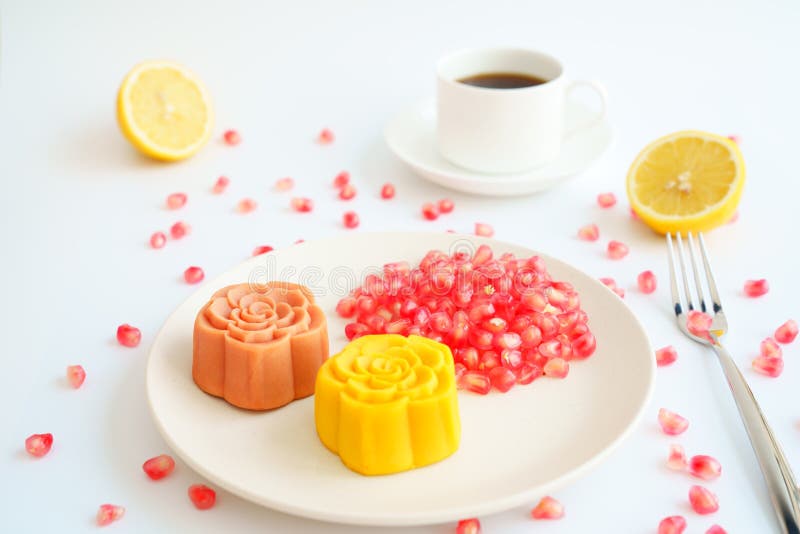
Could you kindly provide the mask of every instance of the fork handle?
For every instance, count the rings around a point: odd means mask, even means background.
[[[759,464],[770,494],[771,500],[783,532],[787,534],[800,534],[800,493],[790,467],[782,450],[763,414],[748,384],[730,355],[714,336],[716,342],[712,345],[719,359]]]

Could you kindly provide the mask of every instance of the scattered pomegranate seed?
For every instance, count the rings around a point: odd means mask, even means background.
[[[548,360],[543,369],[543,375],[554,378],[562,378],[566,377],[569,371],[569,363],[563,359],[558,357],[556,357]]]
[[[640,273],[637,277],[637,282],[640,292],[647,294],[651,294],[655,291],[657,286],[657,282],[656,277],[652,271],[647,270]]]
[[[25,439],[25,445],[26,451],[31,455],[37,457],[45,456],[51,449],[53,442],[53,435],[49,432],[44,434],[34,434]]]
[[[658,367],[670,365],[675,362],[677,358],[677,351],[673,346],[669,345],[657,350],[655,354]]]
[[[552,497],[546,496],[540,500],[538,504],[531,510],[531,516],[535,519],[544,519],[548,520],[559,519],[564,516],[564,508],[562,504]]]
[[[184,272],[184,278],[187,283],[191,284],[195,284],[201,282],[204,278],[204,272],[201,267],[193,266],[189,266]]]
[[[327,128],[323,128],[319,133],[317,141],[321,144],[325,145],[333,143],[335,139],[333,132]]]
[[[236,210],[238,213],[245,214],[253,212],[257,207],[257,203],[254,199],[250,198],[245,198],[240,200],[237,206]]]
[[[296,244],[300,244],[305,242],[305,240],[301,238],[302,239],[298,239],[293,243]]]
[[[684,516],[670,516],[661,520],[658,529],[658,534],[682,534],[685,530],[687,525]]]
[[[581,227],[578,231],[578,235],[579,239],[587,241],[597,241],[599,238],[599,229],[596,224],[592,223]]]
[[[770,337],[763,339],[760,345],[760,355],[766,357],[771,357],[782,358],[782,349],[774,339]]]
[[[476,518],[472,518],[459,521],[456,527],[456,534],[481,534],[481,526],[480,521]]]
[[[778,377],[782,373],[784,366],[783,358],[778,357],[762,356],[757,356],[752,362],[752,366],[755,371],[761,374],[774,378]]]
[[[502,365],[490,369],[488,375],[492,386],[502,392],[508,392],[517,382],[517,377],[512,370]]]
[[[603,277],[598,280],[605,285],[616,294],[621,298],[624,298],[625,294],[624,289],[618,286],[616,282],[613,278]]]
[[[690,310],[687,315],[687,328],[691,334],[713,341],[709,334],[709,330],[711,327],[713,319],[709,314],[695,310]]]
[[[688,466],[687,460],[684,449],[681,445],[673,444],[669,446],[671,447],[667,464],[670,469],[679,471],[683,471],[687,470]]]
[[[252,251],[252,256],[256,256],[270,252],[274,250],[275,249],[271,246],[266,245],[262,245],[254,248],[253,253]]]
[[[352,211],[348,211],[343,214],[343,223],[345,227],[351,229],[356,228],[359,224],[359,218],[357,214]]]
[[[224,141],[227,145],[233,146],[238,145],[241,141],[241,135],[235,130],[231,129],[225,131],[223,135]]]
[[[684,432],[689,427],[689,421],[685,418],[676,413],[670,411],[663,408],[660,408],[658,414],[658,420],[663,432],[669,435],[678,435]]]
[[[381,190],[380,195],[382,199],[392,199],[395,195],[395,187],[392,183],[387,183],[382,186]]]
[[[609,192],[607,193],[602,193],[597,196],[597,201],[598,205],[602,208],[608,208],[612,207],[617,203],[617,199],[614,193]]]
[[[454,208],[454,204],[452,200],[448,199],[440,199],[437,204],[439,212],[443,214],[451,213]]]
[[[230,182],[229,178],[225,176],[219,176],[212,189],[213,194],[220,194],[224,192],[228,186]]]
[[[285,177],[277,180],[275,184],[275,189],[280,192],[290,191],[294,186],[294,182],[293,178],[289,177]]]
[[[705,455],[695,455],[689,461],[689,472],[694,476],[706,480],[712,480],[718,478],[721,474],[721,464],[713,457]]]
[[[705,534],[727,534],[726,530],[720,526],[716,524],[714,524],[706,530]]]
[[[76,389],[80,388],[84,382],[86,377],[86,373],[84,369],[81,365],[71,365],[66,368],[66,373],[67,379],[71,386]]]
[[[168,209],[174,210],[182,207],[186,204],[187,200],[187,195],[184,193],[173,193],[168,196],[166,202]]]
[[[480,223],[475,223],[475,235],[479,236],[488,237],[492,237],[494,234],[494,230],[492,226],[488,224],[478,222]]]
[[[340,189],[349,183],[350,179],[350,173],[346,171],[341,171],[336,175],[334,179],[333,184],[335,188]]]
[[[313,207],[313,202],[311,199],[303,197],[296,197],[291,199],[291,207],[294,211],[301,212],[308,212],[312,211]]]
[[[110,504],[102,504],[99,508],[96,517],[96,522],[98,526],[105,526],[111,524],[111,523],[120,519],[124,516],[126,509],[121,506]]]
[[[357,192],[355,187],[351,184],[346,184],[342,186],[337,196],[342,200],[350,200],[355,197]]]
[[[189,486],[188,493],[190,499],[197,509],[204,510],[208,509],[214,506],[216,499],[216,491],[202,484],[197,484]]]
[[[121,324],[117,330],[117,339],[120,344],[127,347],[134,347],[138,346],[141,340],[141,332],[139,329],[128,324]]]
[[[739,144],[741,143],[741,139],[739,135],[733,134],[729,135],[726,137],[738,145]]]
[[[173,224],[170,228],[170,233],[173,239],[180,239],[189,234],[192,228],[186,223],[182,221],[180,221]]]
[[[458,387],[483,395],[488,394],[491,388],[491,382],[489,377],[481,372],[475,371],[467,371],[461,376],[461,380]]]
[[[336,307],[336,311],[341,317],[346,318],[350,318],[354,316],[356,312],[356,300],[353,296],[349,296],[342,299],[338,302]]]
[[[422,214],[425,219],[430,220],[435,220],[438,218],[439,214],[436,207],[433,203],[425,203],[422,207]]]
[[[150,246],[154,249],[159,249],[164,247],[166,243],[166,236],[163,232],[159,231],[152,234],[150,238]]]
[[[783,344],[791,343],[798,336],[798,323],[794,320],[790,319],[777,328],[774,335],[775,340]]]
[[[159,480],[171,474],[175,467],[175,461],[171,456],[163,454],[158,456],[151,458],[144,462],[142,467],[147,476],[153,480]]]
[[[747,280],[744,285],[744,292],[747,296],[752,298],[759,297],[765,294],[769,291],[769,285],[766,279],[759,279],[757,280]]]
[[[706,488],[698,485],[692,485],[689,491],[689,500],[692,507],[695,512],[702,515],[709,514],[716,512],[719,508],[718,500],[715,494]]]
[[[617,260],[621,259],[628,255],[630,249],[624,243],[614,240],[613,240],[608,243],[607,250],[608,257],[612,259]]]

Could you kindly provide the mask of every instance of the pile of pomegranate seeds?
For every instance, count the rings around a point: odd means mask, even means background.
[[[448,199],[440,199],[437,204],[438,210],[441,214],[445,214],[450,213],[454,210],[454,204],[452,200]]]
[[[599,229],[596,224],[592,223],[581,227],[578,231],[578,238],[585,241],[597,241],[599,238]]]
[[[709,514],[716,512],[719,508],[718,500],[715,494],[706,488],[698,485],[693,485],[689,491],[689,501],[693,510],[697,513],[702,515]]]
[[[485,237],[492,237],[494,234],[494,230],[492,226],[488,224],[484,223],[475,223],[475,235]]]
[[[164,478],[173,472],[175,465],[174,459],[168,455],[161,455],[148,459],[142,466],[143,470],[151,480],[159,480]]]
[[[775,340],[783,344],[787,344],[794,341],[798,334],[798,323],[794,320],[790,319],[777,328],[774,335]]]
[[[380,193],[381,198],[386,200],[394,198],[395,194],[395,187],[392,183],[387,183],[382,186]]]
[[[358,227],[360,221],[358,215],[353,211],[348,211],[343,214],[343,224],[345,228],[352,229]]]
[[[756,280],[747,280],[744,285],[744,292],[746,296],[753,298],[762,296],[769,291],[769,285],[766,279],[760,279]]]
[[[186,204],[187,200],[187,195],[184,193],[173,193],[168,195],[166,203],[168,208],[172,210],[178,209],[182,207]]]
[[[706,455],[696,455],[691,458],[688,463],[689,472],[694,476],[706,480],[713,480],[717,478],[721,475],[722,468],[720,463],[713,457]]]
[[[323,128],[318,135],[317,142],[324,145],[333,143],[335,139],[333,132],[327,128]]]
[[[562,518],[564,515],[564,508],[562,504],[552,497],[546,496],[540,500],[540,502],[531,510],[531,516],[535,519],[544,519],[549,520]]]
[[[625,298],[625,293],[624,289],[618,286],[616,282],[613,278],[603,277],[598,280],[611,290],[621,298]]]
[[[204,278],[204,272],[201,267],[193,266],[189,266],[184,272],[184,279],[187,283],[191,284],[195,284],[201,282]]]
[[[653,293],[656,289],[657,285],[657,280],[655,275],[651,270],[647,270],[640,273],[637,277],[637,284],[640,292],[645,294],[649,294]]]
[[[277,191],[282,192],[290,190],[294,187],[294,182],[293,178],[289,177],[284,177],[276,181],[275,188]]]
[[[262,245],[254,248],[253,253],[252,251],[252,256],[256,256],[270,252],[275,249],[271,246],[266,245]]]
[[[617,199],[614,193],[609,192],[605,193],[598,194],[597,199],[597,204],[602,208],[608,208],[612,207],[617,203]]]
[[[670,469],[678,471],[684,471],[688,469],[688,464],[684,449],[681,445],[673,444],[670,447],[670,451],[667,463],[667,465]]]
[[[67,379],[71,386],[76,389],[80,388],[84,382],[86,377],[86,373],[84,369],[81,365],[72,365],[67,367],[66,372]]]
[[[132,348],[138,346],[141,340],[141,332],[139,329],[128,324],[123,324],[118,327],[116,336],[119,343],[124,346]]]
[[[111,504],[102,504],[99,508],[96,517],[96,522],[98,526],[106,526],[122,518],[126,511],[124,507]]]
[[[211,191],[215,194],[220,194],[224,192],[228,186],[230,182],[229,178],[225,176],[220,176],[215,183]]]
[[[241,141],[241,136],[236,130],[230,129],[225,131],[223,135],[224,142],[228,145],[233,146],[238,145]]]
[[[596,350],[596,341],[587,324],[589,318],[581,308],[578,294],[571,284],[552,280],[540,257],[518,258],[511,254],[503,254],[496,259],[490,246],[480,245],[472,255],[459,251],[449,255],[440,251],[430,251],[413,270],[405,261],[384,265],[383,276],[371,274],[366,277],[363,285],[339,301],[336,308],[338,315],[352,320],[344,329],[349,340],[368,334],[422,335],[448,345],[453,351],[458,387],[484,395],[493,387],[499,391],[506,391],[516,384],[527,384],[542,375],[562,379],[569,371],[569,360],[587,358]]]
[[[191,230],[191,226],[182,221],[178,221],[170,227],[170,234],[173,239],[180,239],[189,234]]]
[[[34,434],[25,439],[25,445],[26,451],[31,455],[37,457],[45,456],[51,449],[53,442],[53,435],[50,433],[46,433],[42,434]]]
[[[684,516],[671,516],[663,519],[660,521],[658,529],[658,534],[682,534],[685,530],[687,525]]]
[[[459,521],[456,527],[456,534],[481,534],[481,526],[480,521],[476,518],[472,518]]]
[[[673,346],[670,345],[657,350],[655,354],[656,358],[657,364],[660,367],[669,365],[675,362],[677,358],[677,352]]]
[[[338,196],[341,200],[350,200],[356,196],[357,190],[353,185],[348,183],[341,187],[339,191]]]
[[[311,199],[303,197],[296,197],[291,199],[290,205],[293,210],[299,212],[304,213],[312,211],[313,207],[313,202]]]
[[[613,240],[608,243],[607,250],[608,257],[614,260],[618,260],[623,258],[627,256],[629,252],[629,248],[623,243],[619,241]]]
[[[166,243],[166,236],[163,232],[159,231],[152,234],[150,238],[150,246],[154,249],[159,249],[164,247]]]
[[[189,487],[188,492],[188,496],[196,508],[200,510],[205,510],[214,506],[216,499],[216,491],[202,484],[196,484]]]
[[[689,427],[689,421],[685,418],[676,413],[670,411],[664,408],[660,408],[658,414],[658,421],[664,433],[668,435],[677,435],[682,433]]]

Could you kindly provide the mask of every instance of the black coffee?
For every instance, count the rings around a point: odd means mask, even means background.
[[[539,85],[547,82],[548,80],[527,74],[510,72],[492,72],[478,74],[462,78],[457,80],[458,82],[477,87],[504,89],[522,88]]]

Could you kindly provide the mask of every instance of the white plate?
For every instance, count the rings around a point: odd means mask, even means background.
[[[437,149],[435,105],[433,101],[425,101],[395,116],[388,124],[384,133],[387,144],[394,154],[408,165],[419,175],[433,182],[452,189],[474,194],[490,196],[507,196],[533,193],[550,187],[585,170],[608,149],[613,140],[613,130],[607,118],[591,127],[578,131],[565,139],[558,159],[548,164],[523,173],[507,174],[487,174],[474,172],[456,165],[443,158]],[[597,113],[576,100],[567,99],[565,120],[568,128],[574,125],[587,124]]]
[[[645,331],[625,304],[601,283],[561,261],[542,255],[553,277],[571,282],[579,291],[599,346],[590,359],[574,363],[566,380],[541,378],[528,386],[517,386],[508,393],[480,396],[464,392],[459,393],[462,432],[461,447],[453,456],[431,466],[391,476],[364,477],[349,470],[317,440],[311,397],[270,412],[254,413],[238,409],[197,389],[191,378],[192,334],[195,315],[215,290],[225,285],[250,280],[282,279],[306,284],[314,290],[328,318],[333,354],[346,344],[342,321],[333,310],[349,276],[351,285],[386,262],[404,260],[415,263],[429,250],[489,243],[497,254],[508,251],[524,257],[535,253],[524,247],[476,237],[442,233],[355,233],[347,236],[297,245],[251,259],[202,286],[168,318],[151,347],[146,378],[147,395],[154,420],[169,445],[190,466],[220,486],[244,498],[284,512],[334,522],[375,525],[409,525],[435,523],[488,514],[524,504],[531,505],[539,497],[574,479],[604,458],[631,432],[650,396],[654,384],[655,360]]]

